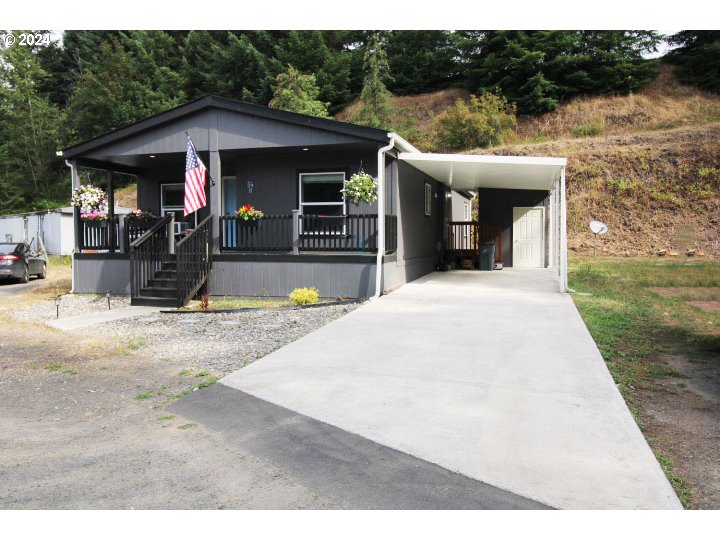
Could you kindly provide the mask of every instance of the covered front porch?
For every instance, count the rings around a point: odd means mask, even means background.
[[[273,261],[303,287],[302,276],[329,273],[327,295],[368,296],[377,253],[392,254],[397,244],[396,202],[390,199],[381,208],[377,202],[353,204],[343,196],[344,181],[360,170],[377,177],[378,148],[387,144],[387,132],[211,97],[194,102],[63,151],[76,188],[80,183],[81,169],[104,170],[109,205],[107,219],[85,219],[75,212],[74,291],[83,292],[109,291],[130,294],[134,303],[181,305],[202,289],[215,294],[241,294],[249,290],[241,285],[240,274],[260,271],[262,261]],[[186,217],[183,210],[186,144],[189,135],[207,169],[206,206]],[[114,213],[115,185],[120,174],[133,176],[137,184],[137,207],[147,214],[142,221],[133,215],[119,216]],[[247,205],[264,214],[260,219],[245,219],[235,211]],[[345,274],[359,276],[368,285],[346,284]],[[320,258],[337,267],[332,271],[317,268]],[[217,261],[219,274],[226,274],[216,279],[210,276]],[[267,290],[263,285],[254,295]]]

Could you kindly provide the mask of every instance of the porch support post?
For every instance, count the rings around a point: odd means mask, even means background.
[[[113,172],[109,169],[106,173],[107,184],[108,202],[108,234],[109,252],[114,254],[115,250],[116,231],[114,222],[115,214],[114,184],[113,181]]]
[[[561,168],[560,189],[560,267],[561,271],[560,276],[560,292],[567,292],[568,284],[568,265],[567,242],[567,215],[566,192],[565,167]]]
[[[80,242],[79,238],[80,230],[79,222],[80,218],[80,213],[78,207],[73,207],[73,222],[74,242],[71,269],[71,293],[75,293],[76,275],[76,267],[74,255],[80,252]],[[80,185],[79,176],[77,170],[77,166],[75,161],[71,161],[65,160],[65,164],[70,168],[71,174],[71,194]]]
[[[299,223],[300,209],[292,209],[292,251],[293,255],[299,255],[299,247],[300,243],[299,238]]]
[[[220,254],[220,223],[219,218],[222,212],[222,201],[221,188],[222,182],[221,163],[218,140],[217,118],[217,114],[212,116],[211,124],[209,128],[209,170],[210,176],[215,182],[215,186],[210,181],[209,192],[209,210],[212,215],[211,240],[211,250],[213,254]]]

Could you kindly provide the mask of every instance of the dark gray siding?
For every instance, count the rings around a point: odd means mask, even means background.
[[[79,255],[75,255],[73,259],[75,278],[74,284],[76,293],[100,294],[109,291],[114,294],[130,294],[130,262],[128,257],[116,257],[112,258],[107,254],[98,254],[98,258]]]
[[[397,205],[398,225],[398,238],[397,261],[384,264],[384,289],[389,289],[413,280],[434,270],[438,261],[442,242],[445,200],[443,186],[422,172],[402,161],[393,161],[394,176],[397,180],[393,186],[394,196]],[[431,216],[424,216],[425,183],[430,183],[432,190],[432,205]]]
[[[222,110],[209,110],[186,116],[179,120],[155,127],[144,132],[134,134],[127,138],[107,145],[97,150],[87,153],[83,157],[102,160],[111,156],[129,156],[141,154],[185,153],[187,141],[185,131],[189,132],[198,151],[207,151],[210,146],[210,129],[217,127],[217,146],[218,150],[243,149],[256,149],[280,147],[294,147],[358,143],[365,141],[360,138],[316,128],[296,125],[271,119]]]
[[[369,257],[367,263],[343,263],[330,260],[321,262],[231,261],[218,261],[213,263],[208,290],[211,295],[252,296],[286,296],[297,287],[316,287],[322,297],[336,297],[340,295],[352,298],[366,298],[374,294],[375,272],[375,259]]]
[[[280,150],[238,155],[227,153],[221,155],[223,177],[233,177],[237,178],[234,209],[243,204],[250,204],[268,214],[287,214],[298,208],[299,196],[299,176],[300,172],[343,171],[348,178],[362,167],[365,171],[374,176],[377,172],[377,152],[375,148],[347,148],[340,147],[313,149],[307,152]],[[160,212],[160,183],[182,183],[184,179],[184,156],[178,155],[177,163],[152,170],[138,180],[138,207],[156,213]],[[377,203],[355,205],[349,201],[345,205],[348,214],[376,214]],[[252,193],[250,193],[248,182],[252,182]]]
[[[513,207],[545,207],[545,225],[546,231],[545,238],[548,239],[548,208],[549,200],[547,191],[533,190],[487,189],[480,189],[478,195],[478,218],[480,223],[487,224],[499,227],[504,231],[502,240],[503,248],[502,258],[505,266],[512,267],[512,254],[513,240],[512,236],[513,216]],[[546,253],[545,261],[549,260]],[[545,248],[547,252],[547,239]]]

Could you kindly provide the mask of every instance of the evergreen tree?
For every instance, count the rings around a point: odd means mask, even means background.
[[[682,31],[670,37],[670,42],[679,46],[666,55],[666,60],[678,66],[677,74],[680,80],[684,83],[694,85],[706,90],[716,93],[720,93],[720,31]]]
[[[60,127],[63,120],[62,111],[48,97],[41,95],[39,88],[47,81],[48,74],[42,67],[33,49],[16,44],[0,50],[0,211],[25,211],[56,206],[52,201],[69,194],[69,187],[61,179],[62,164],[54,154],[60,147]]]
[[[166,88],[153,88],[153,82],[162,85],[162,74],[155,73],[147,78],[143,76],[143,70],[153,71],[152,66],[140,67],[135,57],[124,48],[118,40],[114,39],[112,43],[103,42],[92,64],[86,68],[78,80],[76,89],[68,104],[69,140],[81,141],[134,122],[178,105],[185,97],[180,93],[169,95],[162,90],[173,91]]]
[[[499,88],[503,95],[518,104],[519,112],[525,114],[540,113],[553,110],[560,101],[579,95],[590,94],[596,95],[633,92],[655,77],[657,62],[643,57],[644,53],[655,50],[662,36],[652,31],[488,31],[488,32],[460,32],[460,43],[468,86],[473,90],[488,91]]]
[[[262,104],[266,104],[271,97],[271,77],[268,67],[268,59],[254,46],[246,35],[229,32],[215,33],[204,31],[192,31],[187,35],[182,46],[183,64],[182,70],[188,96],[192,98],[210,94]]]
[[[452,32],[432,30],[394,31],[389,33],[386,49],[393,78],[389,88],[393,93],[404,95],[422,93],[448,87],[459,80],[459,64],[458,35]]]
[[[360,107],[352,117],[350,121],[373,127],[379,127],[386,126],[392,111],[389,101],[391,95],[384,82],[392,80],[387,55],[382,46],[380,34],[376,32],[371,35],[369,40],[365,47],[364,60],[364,83],[360,98]]]
[[[318,100],[319,92],[314,75],[304,75],[290,64],[286,72],[278,74],[273,97],[269,104],[270,107],[324,118],[330,118],[327,108],[328,104]]]

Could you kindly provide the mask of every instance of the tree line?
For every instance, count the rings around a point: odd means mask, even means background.
[[[654,78],[658,60],[647,59],[667,37],[651,31],[418,31],[64,31],[61,43],[32,47],[16,44],[0,48],[0,213],[49,208],[68,200],[69,174],[55,151],[205,95],[212,94],[328,118],[347,105],[359,99],[362,105],[353,121],[387,128],[387,96],[425,93],[454,86],[466,88],[478,96],[493,92],[520,114],[538,114],[553,110],[562,102],[578,95],[621,94],[635,91]],[[717,32],[682,32],[670,38],[678,46],[670,56],[683,70],[687,81],[717,92],[719,88],[716,58],[720,40]]]

